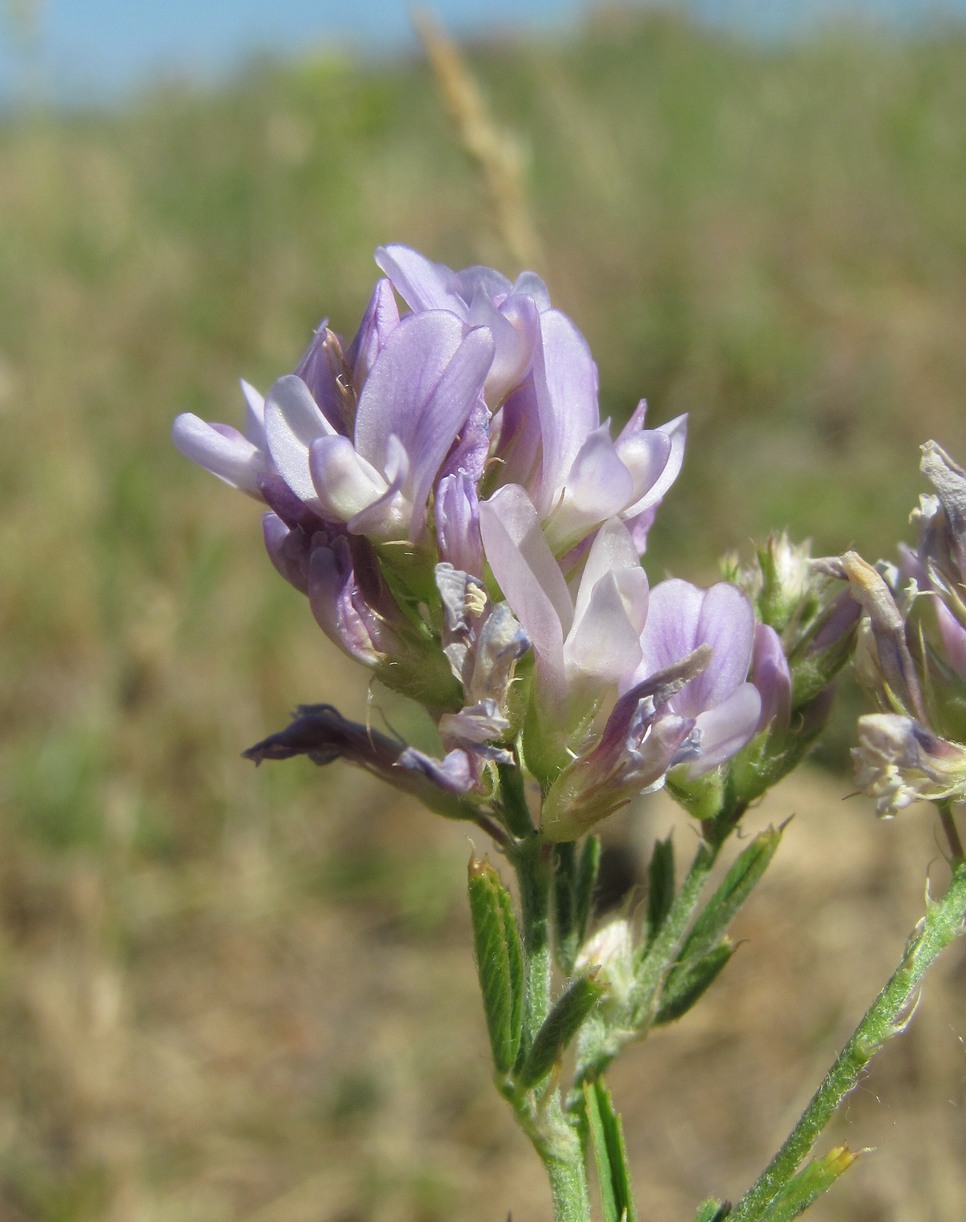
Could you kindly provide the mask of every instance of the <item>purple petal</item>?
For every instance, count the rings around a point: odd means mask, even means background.
[[[540,418],[532,373],[505,401],[502,408],[494,417],[492,431],[495,435],[494,455],[499,461],[498,472],[500,484],[519,484],[534,496],[538,494],[541,443]]]
[[[635,498],[623,508],[627,516],[632,516],[659,502],[669,488],[679,472],[684,453],[683,438],[680,444],[676,444],[676,438],[661,429],[644,431],[632,437],[619,440],[615,447],[617,454],[633,475],[635,490]]]
[[[274,512],[263,515],[263,536],[267,552],[273,564],[282,577],[304,594],[308,594],[309,539],[300,528],[290,529]]]
[[[606,682],[624,681],[634,673],[641,658],[640,636],[647,616],[648,585],[629,534],[617,520],[610,520],[599,531],[588,556],[580,582],[574,609],[573,626],[564,647],[565,662]]]
[[[382,660],[382,654],[371,631],[375,617],[358,590],[347,547],[341,540],[342,546],[313,548],[309,563],[308,590],[311,609],[317,621],[327,636],[350,656],[366,665],[375,666]]]
[[[264,425],[264,398],[256,389],[243,379],[240,384],[246,403],[246,420],[244,432],[247,439],[261,451],[267,454],[267,442]]]
[[[396,762],[397,766],[404,771],[414,773],[426,778],[445,791],[457,794],[465,794],[475,787],[476,776],[466,751],[459,749],[452,750],[441,760],[435,759],[409,746],[399,756]]]
[[[451,314],[437,311],[406,316],[387,340],[360,396],[356,425],[356,449],[378,470],[387,471],[389,437],[397,436],[412,462],[410,498],[415,506],[424,506],[441,464],[478,399],[493,356],[493,341],[486,329],[477,329],[464,336],[462,323]]]
[[[534,352],[534,380],[542,441],[542,471],[539,498],[535,503],[541,516],[546,516],[553,507],[586,437],[599,425],[597,397],[597,372],[586,341],[571,321],[560,312],[552,310],[540,315],[541,341]]]
[[[467,303],[461,292],[457,274],[447,266],[435,263],[410,248],[400,245],[391,245],[378,248],[375,254],[375,262],[390,280],[395,290],[414,311],[448,310],[465,319]]]
[[[709,666],[688,690],[688,694],[704,708],[710,708],[726,698],[746,681],[750,669],[755,633],[754,612],[749,600],[736,586],[722,581],[705,592],[694,645],[708,643],[714,651]]]
[[[747,743],[758,730],[762,706],[761,697],[756,687],[750,683],[744,683],[726,699],[696,716],[695,725],[700,734],[700,756],[688,765],[688,774],[692,777],[700,776],[727,760]]]
[[[311,443],[309,454],[309,468],[318,505],[325,516],[336,521],[347,522],[383,497],[387,490],[387,482],[383,475],[357,453],[350,439],[340,436],[319,437]]]
[[[527,375],[531,367],[534,350],[540,340],[540,320],[536,305],[528,298],[509,299],[500,310],[495,309],[490,301],[474,302],[470,310],[470,323],[488,327],[493,335],[496,347],[494,361],[486,380],[485,393],[488,401],[495,405],[501,403],[508,395]]]
[[[677,579],[670,579],[660,583],[651,590],[647,620],[641,639],[643,658],[636,677],[642,680],[650,673],[659,672],[690,653],[694,647],[704,592],[687,582]]]
[[[325,417],[302,380],[294,375],[286,375],[278,380],[271,389],[265,403],[265,425],[268,444],[273,462],[292,492],[304,503],[318,508],[319,503],[309,464],[309,450],[312,442],[321,437],[337,435],[333,426]]]
[[[350,434],[354,405],[346,400],[349,386],[349,371],[346,365],[339,338],[327,325],[327,320],[323,320],[315,332],[312,340],[296,367],[293,375],[304,382],[315,402],[332,429],[343,434]]]
[[[560,570],[543,537],[536,511],[523,489],[511,484],[480,505],[480,525],[485,555],[503,595],[533,643],[534,649],[544,666],[547,680],[563,694],[563,636],[570,627],[573,613],[570,595]]]
[[[604,520],[620,513],[635,496],[636,485],[630,471],[615,451],[607,426],[601,426],[589,435],[577,455],[557,505],[549,517],[547,531],[552,548],[559,553]],[[635,564],[640,553],[635,552]]]
[[[172,429],[172,440],[181,453],[232,486],[260,499],[259,481],[266,473],[268,465],[264,454],[237,430],[227,425],[206,423],[190,412],[177,416]]]
[[[660,670],[704,643],[712,648],[712,659],[705,671],[675,698],[674,707],[681,714],[695,716],[731,695],[747,679],[754,637],[754,615],[748,599],[735,587],[723,582],[704,592],[676,578],[661,583],[651,591],[648,619],[641,638],[644,660],[638,672],[641,677],[650,670]]]
[[[511,282],[503,275],[494,269],[485,266],[475,265],[452,273],[452,284],[464,302],[469,303],[484,298],[491,302],[506,298],[512,290]]]
[[[549,292],[545,283],[534,271],[523,271],[512,286],[511,292],[514,297],[519,297],[523,296],[531,298],[540,312],[550,310],[550,301]]]
[[[357,333],[346,353],[346,363],[352,372],[353,385],[359,392],[371,369],[391,334],[399,324],[399,314],[390,282],[383,278],[376,285]]]
[[[478,398],[471,407],[469,414],[440,471],[440,479],[458,473],[467,474],[477,485],[483,475],[490,450],[490,415],[483,398]]]
[[[456,569],[478,577],[483,576],[483,554],[479,523],[479,504],[474,480],[465,474],[448,475],[440,481],[435,498],[435,513],[438,549],[441,560],[449,563]]]
[[[756,623],[752,667],[752,680],[761,695],[761,713],[758,729],[764,730],[774,723],[777,728],[787,728],[790,722],[791,706],[791,674],[779,635],[771,626]]]

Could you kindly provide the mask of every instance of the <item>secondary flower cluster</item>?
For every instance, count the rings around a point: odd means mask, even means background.
[[[411,789],[414,775],[435,788],[435,806],[461,817],[492,799],[497,765],[522,765],[541,784],[541,826],[553,839],[572,839],[641,791],[660,786],[671,768],[690,780],[713,772],[773,718],[789,675],[775,632],[757,622],[749,597],[725,581],[706,591],[674,579],[650,588],[640,561],[656,509],[680,471],[685,443],[685,418],[648,430],[642,401],[616,439],[599,417],[596,368],[585,340],[569,318],[551,306],[544,282],[527,272],[513,283],[487,267],[454,272],[401,245],[378,250],[379,279],[355,337],[347,344],[323,322],[294,372],[277,380],[265,398],[243,384],[248,410],[245,432],[183,414],[174,425],[174,441],[186,455],[269,507],[263,523],[267,549],[279,573],[307,595],[316,620],[330,638],[389,685],[428,708],[438,728],[441,748],[435,757],[360,736],[328,706],[313,706],[291,728],[254,749],[255,758],[304,751],[323,761],[342,754]]]
[[[856,658],[857,674],[879,711],[859,719],[859,745],[853,753],[858,783],[875,798],[879,814],[889,817],[916,801],[966,802],[966,473],[932,440],[922,447],[921,470],[936,492],[922,496],[912,519],[920,531],[917,550],[904,549],[899,566],[882,564],[874,568],[852,552],[842,558],[843,571],[865,613]]]

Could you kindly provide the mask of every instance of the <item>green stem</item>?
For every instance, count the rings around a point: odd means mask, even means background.
[[[550,1184],[555,1222],[591,1222],[591,1210],[586,1165],[586,1157],[583,1145],[576,1131],[570,1128],[572,1139],[569,1157],[543,1157]]]
[[[828,1073],[797,1124],[773,1160],[728,1216],[729,1222],[750,1222],[763,1216],[775,1198],[794,1175],[835,1111],[854,1086],[866,1066],[887,1040],[903,1031],[910,1020],[921,980],[926,970],[946,946],[963,933],[966,914],[966,863],[961,861],[955,868],[949,887],[941,900],[929,903],[926,914],[911,936],[901,963],[860,1023]]]
[[[526,984],[523,1025],[522,1054],[527,1052],[551,1009],[553,963],[550,930],[550,901],[554,870],[553,845],[533,830],[512,843],[506,852],[517,874],[520,898],[522,943]],[[507,1094],[521,1126],[530,1138],[545,1167],[550,1184],[555,1222],[591,1222],[591,1211],[586,1166],[586,1152],[581,1130],[572,1118],[563,1114],[559,1089],[554,1085],[549,1094],[539,1095],[544,1086],[522,1093],[510,1086]],[[519,808],[514,797],[509,795],[508,805],[513,804]]]

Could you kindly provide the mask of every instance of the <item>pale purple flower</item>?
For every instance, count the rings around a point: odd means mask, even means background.
[[[655,511],[681,469],[686,418],[647,430],[643,401],[615,440],[599,413],[597,371],[585,339],[568,317],[551,307],[545,284],[531,272],[512,282],[486,267],[453,271],[399,245],[376,252],[382,271],[355,338],[347,345],[323,322],[293,373],[277,380],[264,400],[248,386],[245,432],[184,415],[175,422],[174,440],[191,458],[270,507],[264,526],[266,549],[280,573],[307,596],[319,625],[342,649],[428,709],[439,731],[440,759],[377,737],[366,747],[357,728],[325,706],[304,710],[289,730],[259,746],[262,755],[311,749],[319,758],[338,753],[385,775],[388,765],[448,794],[482,796],[492,784],[493,763],[512,763],[521,735],[527,766],[549,791],[544,817],[562,838],[570,817],[553,813],[565,793],[582,795],[584,822],[625,803],[631,793],[661,784],[669,768],[688,763],[711,770],[740,740],[754,700],[754,722],[781,705],[776,661],[762,640],[755,674],[767,700],[747,680],[752,637],[742,615],[730,631],[720,626],[716,594],[669,657],[659,657],[668,630],[648,627],[649,584],[639,562]],[[731,683],[742,644],[746,645],[740,682]],[[396,293],[411,311],[400,316]]]
[[[641,404],[615,443],[606,424],[600,423],[597,393],[597,372],[585,340],[566,316],[554,310],[540,315],[540,332],[529,375],[511,394],[493,420],[491,451],[499,461],[492,468],[491,480],[497,485],[518,485],[524,489],[535,508],[552,551],[560,556],[585,539],[602,521],[618,516],[639,525],[665,494],[679,472],[683,458],[686,420],[683,416],[655,430],[644,429],[645,406]],[[637,551],[642,553],[644,530]]]
[[[532,273],[523,273],[514,284],[491,269],[478,267],[455,271],[399,245],[377,250],[376,261],[412,311],[450,310],[466,326],[485,326],[494,340],[495,353],[483,393],[492,414],[490,454],[495,460],[483,482],[483,496],[499,485],[520,484],[533,501],[554,554],[562,555],[606,519],[619,515],[630,523],[642,554],[650,514],[676,478],[683,459],[686,424],[684,416],[656,430],[645,430],[642,402],[615,443],[599,417],[597,369],[585,339],[567,316],[551,307],[545,284]]]
[[[439,311],[405,317],[385,341],[359,394],[351,439],[339,431],[317,405],[304,381],[292,374],[277,381],[265,403],[265,432],[273,462],[291,490],[325,520],[345,523],[349,531],[382,541],[405,540],[420,545],[427,531],[427,506],[442,465],[479,401],[494,349],[489,332],[481,328],[466,333],[455,316]]]
[[[533,272],[524,272],[514,284],[493,269],[477,266],[457,271],[431,261],[412,249],[398,244],[377,249],[375,260],[401,297],[414,313],[443,310],[453,313],[468,327],[486,327],[494,338],[495,354],[486,382],[486,398],[491,407],[497,407],[513,387],[521,382],[529,370],[538,336],[540,313],[550,310],[549,296],[545,283]]]
[[[709,663],[711,648],[704,644],[671,667],[635,685],[615,702],[598,742],[568,763],[549,788],[541,809],[541,828],[545,835],[556,841],[572,841],[640,795],[662,789],[670,769],[700,756],[700,736],[693,718],[678,714],[669,706],[673,696],[699,675]]]
[[[749,678],[756,636],[755,614],[747,597],[736,587],[723,581],[705,591],[678,579],[669,579],[652,588],[646,623],[641,638],[642,659],[629,682],[628,687],[669,668],[706,644],[711,650],[707,666],[668,699],[667,710],[694,722],[696,754],[685,766],[688,778],[696,778],[723,763],[750,740],[760,726],[763,696]]]
[[[566,718],[569,703],[593,698],[595,689],[618,684],[640,659],[639,639],[647,612],[647,581],[628,531],[616,518],[604,524],[598,532],[572,590],[542,532],[536,509],[523,489],[510,484],[480,506],[480,521],[485,554],[497,583],[532,642],[536,660],[537,698],[550,719]]]

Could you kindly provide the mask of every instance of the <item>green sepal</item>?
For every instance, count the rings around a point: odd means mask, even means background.
[[[670,836],[665,840],[655,842],[648,871],[647,910],[647,946],[651,943],[661,928],[674,900],[675,886],[674,853],[673,842]]]
[[[804,1212],[818,1197],[828,1190],[841,1175],[854,1163],[858,1155],[849,1150],[846,1144],[834,1148],[822,1158],[811,1161],[786,1184],[779,1194],[760,1215],[762,1222],[789,1222]]]
[[[710,1198],[700,1205],[693,1222],[724,1222],[731,1209],[730,1203]]]
[[[666,792],[693,817],[703,823],[713,820],[725,808],[727,793],[727,775],[725,769],[719,767],[695,779],[669,777],[666,784]]]
[[[689,961],[672,971],[664,988],[660,1005],[654,1020],[656,1025],[666,1024],[679,1018],[695,1004],[724,968],[734,952],[734,947],[724,939],[714,950],[698,959]]]
[[[778,847],[784,830],[784,826],[777,828],[770,828],[760,834],[745,848],[732,865],[722,882],[695,923],[683,946],[679,959],[682,968],[686,967],[689,960],[702,958],[715,948],[735,915],[760,879]]]
[[[510,897],[497,872],[486,859],[471,857],[468,868],[468,889],[477,965],[488,1031],[495,1067],[499,1073],[509,1073],[517,1059],[521,1043],[523,1022],[524,970],[520,936]]]
[[[583,1095],[599,1184],[603,1218],[603,1222],[636,1222],[637,1215],[634,1207],[621,1119],[614,1109],[610,1094],[601,1079],[591,1082],[584,1082]]]
[[[579,976],[570,982],[553,1007],[535,1036],[532,1046],[514,1075],[518,1085],[524,1089],[530,1089],[546,1077],[560,1060],[567,1047],[606,992],[606,986],[597,981],[595,968],[589,973]]]

